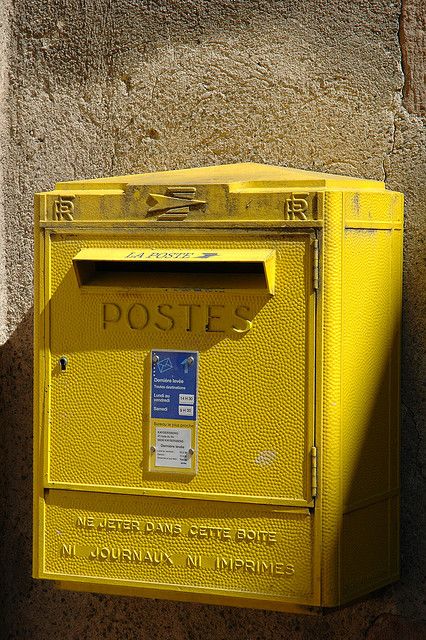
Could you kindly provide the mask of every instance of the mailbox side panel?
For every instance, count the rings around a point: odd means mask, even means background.
[[[390,192],[379,194],[345,194],[346,225],[343,244],[342,331],[342,432],[341,437],[342,475],[341,479],[343,510],[341,530],[341,602],[349,601],[397,579],[399,570],[399,471],[398,466],[399,444],[399,364],[402,266],[402,195]]]
[[[317,361],[317,436],[319,464],[319,491],[316,508],[321,516],[321,565],[322,605],[333,608],[398,579],[399,555],[399,364],[402,266],[402,229],[403,199],[400,193],[374,191],[361,193],[328,191],[324,196],[324,231],[322,245],[322,279],[319,294]]]

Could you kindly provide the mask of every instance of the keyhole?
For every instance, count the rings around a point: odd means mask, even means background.
[[[65,371],[67,367],[68,361],[66,357],[64,356],[63,356],[59,359],[59,363],[60,365],[61,371]]]

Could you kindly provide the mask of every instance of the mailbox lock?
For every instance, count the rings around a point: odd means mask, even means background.
[[[61,369],[61,371],[65,371],[67,367],[68,363],[68,359],[64,356],[61,356],[59,360],[59,364]]]

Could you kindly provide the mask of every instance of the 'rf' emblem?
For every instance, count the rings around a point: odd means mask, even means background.
[[[73,221],[74,217],[74,196],[60,196],[53,202],[53,220],[62,221]]]
[[[307,201],[308,193],[300,193],[298,194],[292,194],[285,202],[285,207],[284,211],[285,219],[290,220],[307,220],[308,204],[308,199]]]

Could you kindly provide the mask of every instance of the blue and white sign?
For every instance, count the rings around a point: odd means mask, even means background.
[[[197,386],[198,352],[185,351],[152,350],[151,396],[151,419],[191,420],[195,422],[197,415]]]

